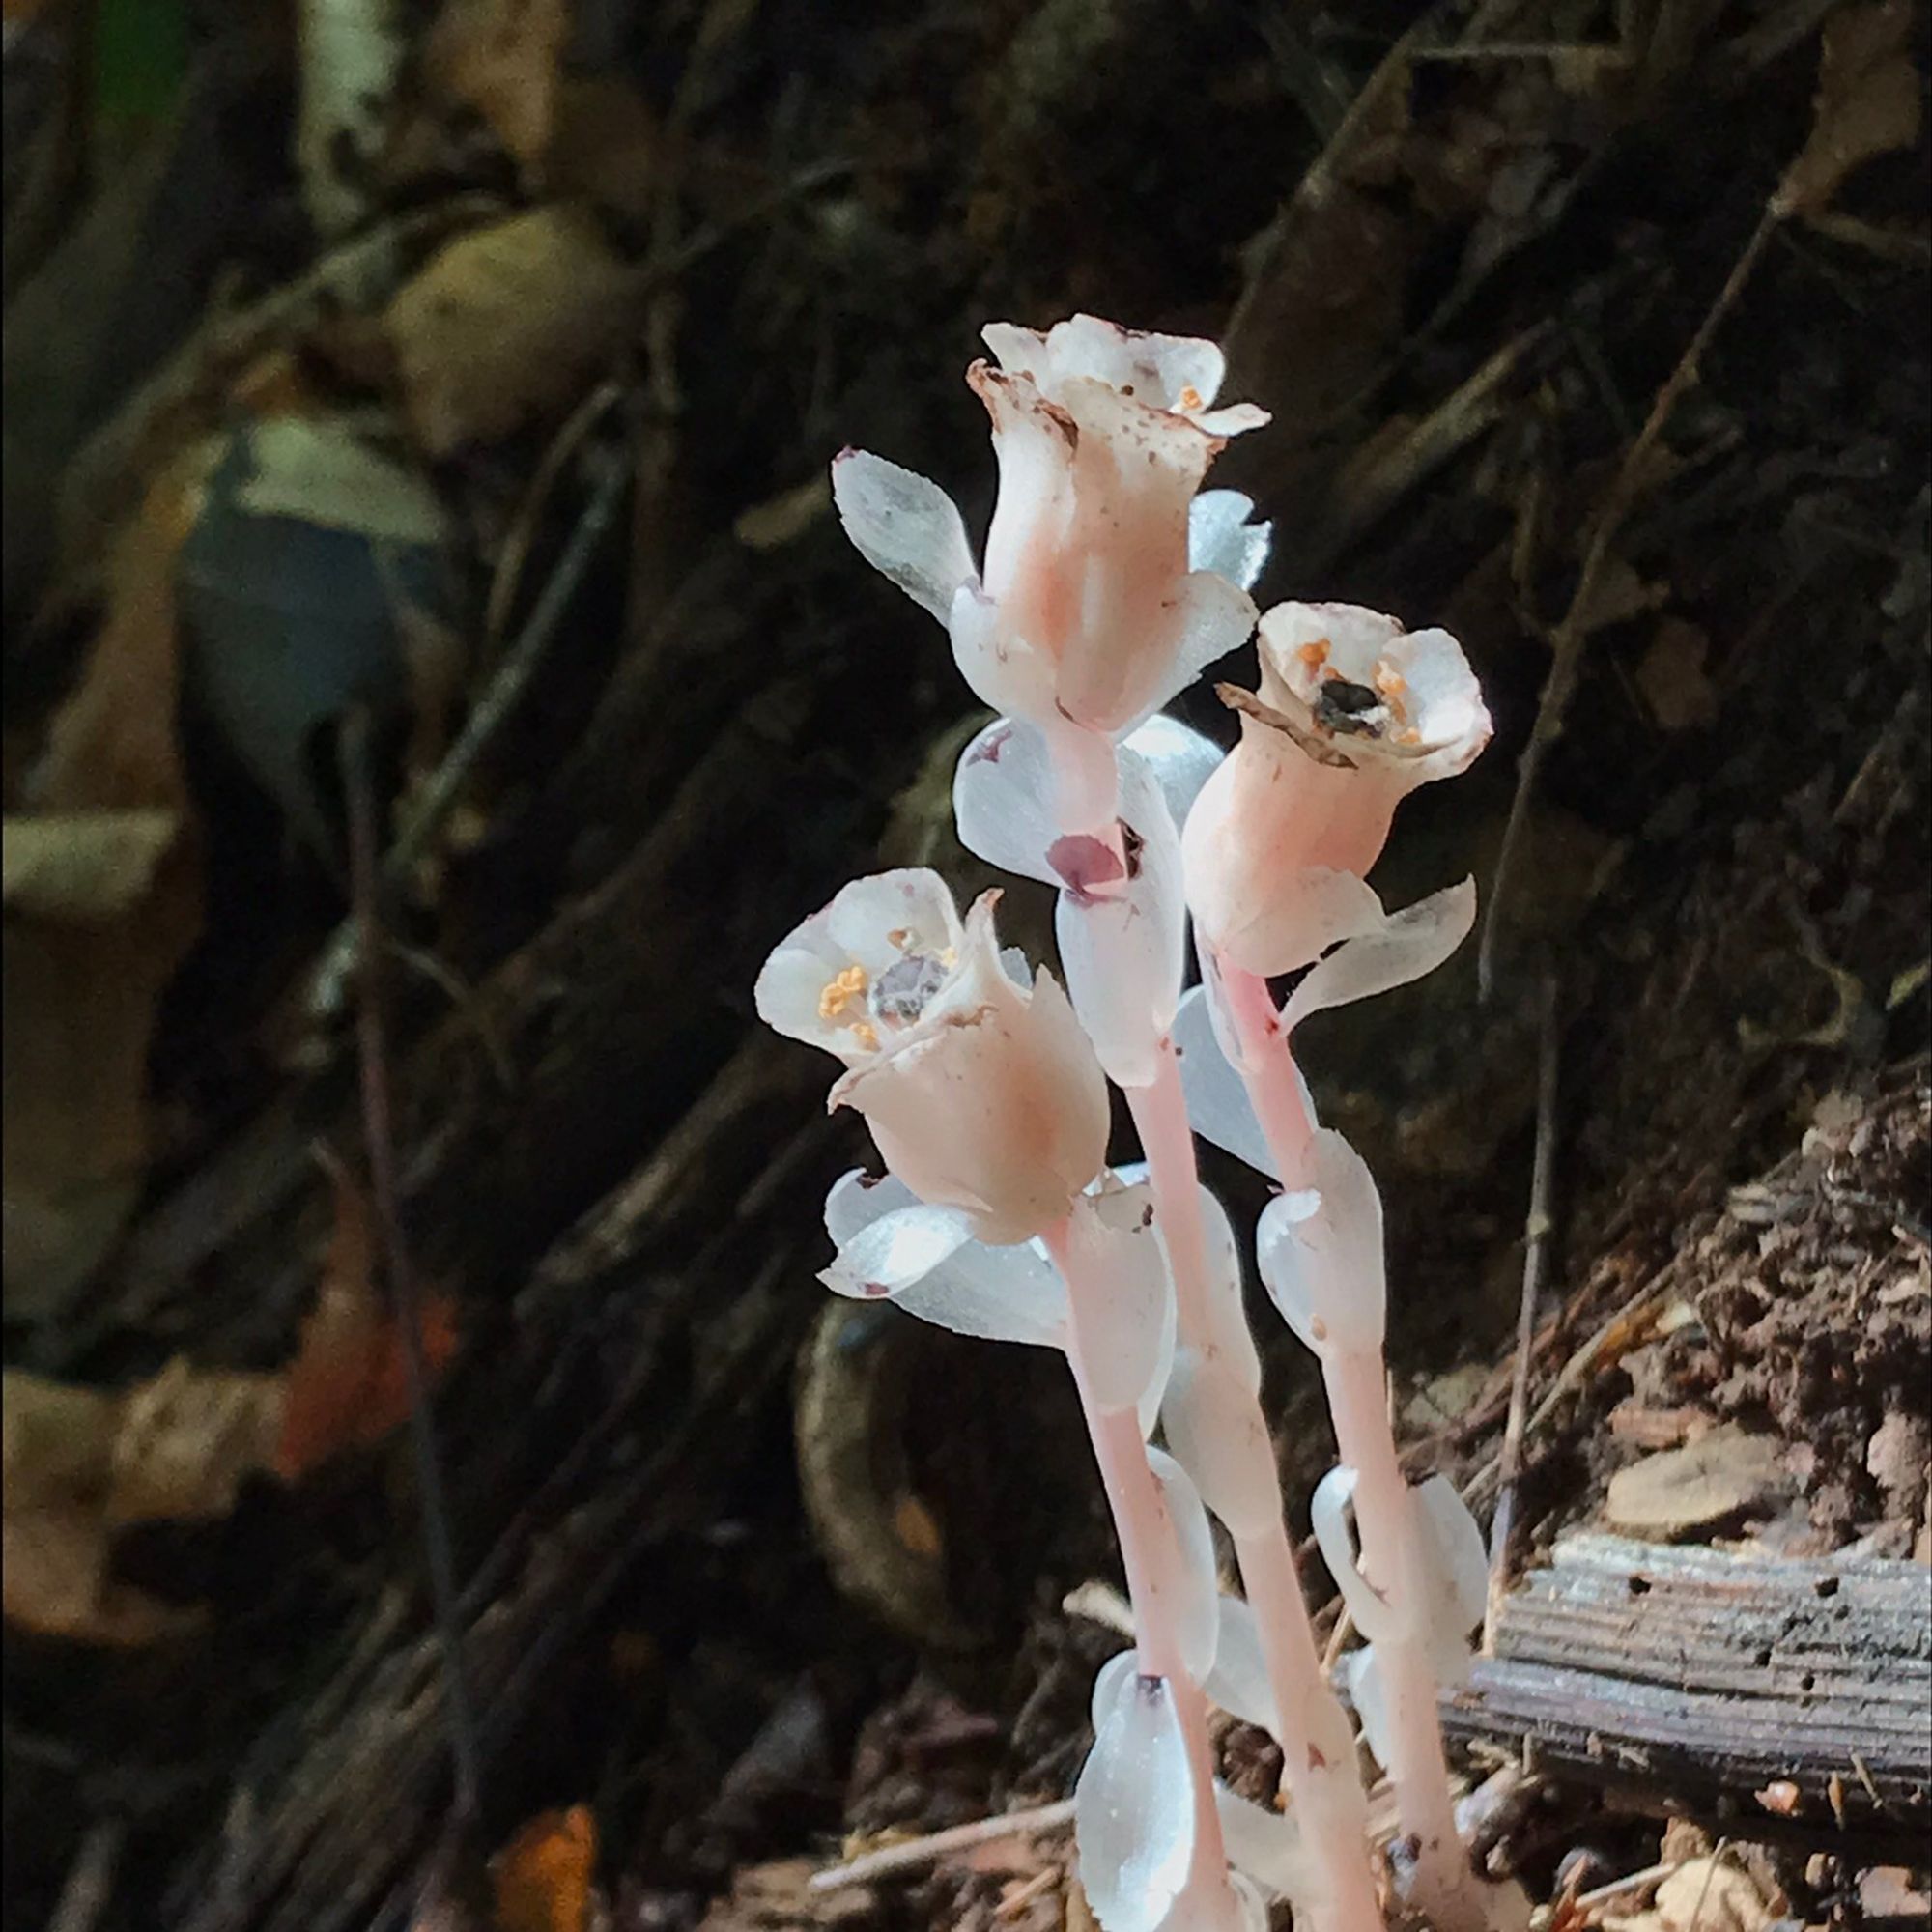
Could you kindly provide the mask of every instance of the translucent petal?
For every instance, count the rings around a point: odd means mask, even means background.
[[[1371,1642],[1385,1640],[1398,1633],[1395,1614],[1389,1603],[1372,1586],[1360,1571],[1352,1507],[1356,1472],[1345,1464],[1330,1470],[1318,1485],[1311,1499],[1311,1523],[1324,1560],[1359,1632]]]
[[[973,581],[962,584],[953,598],[947,623],[956,666],[969,688],[990,708],[1003,714],[1036,720],[1054,717],[1056,666],[1049,655],[1010,633],[998,605]]]
[[[1177,828],[1184,826],[1189,810],[1207,781],[1227,753],[1214,741],[1163,712],[1155,712],[1127,733],[1121,746],[1123,766],[1129,755],[1145,760],[1158,781]]]
[[[1279,1178],[1240,1075],[1228,1060],[1216,1037],[1205,987],[1198,985],[1185,992],[1178,1006],[1172,1034],[1191,1124],[1197,1133],[1271,1179]]]
[[[1214,1797],[1230,1861],[1244,1875],[1275,1895],[1304,1900],[1309,1894],[1312,1874],[1300,1843],[1299,1830],[1292,1818],[1249,1802],[1217,1782]]]
[[[1173,1612],[1182,1664],[1195,1683],[1205,1679],[1213,1666],[1220,1627],[1219,1593],[1213,1539],[1206,1509],[1188,1475],[1173,1456],[1150,1446],[1147,1457],[1162,1492],[1179,1548],[1179,1591]]]
[[[832,464],[833,496],[846,532],[866,559],[939,620],[948,623],[955,594],[962,585],[978,579],[970,544],[958,510],[945,492],[929,480],[868,452],[846,450]]]
[[[848,957],[875,976],[898,962],[909,952],[939,952],[959,947],[964,931],[952,890],[938,873],[923,867],[903,867],[863,877],[845,886],[816,918],[822,921],[825,935]]]
[[[1420,1522],[1422,1559],[1418,1608],[1424,1619],[1423,1635],[1440,1682],[1459,1682],[1467,1665],[1469,1633],[1485,1614],[1489,1564],[1481,1529],[1450,1479],[1438,1472],[1411,1490],[1412,1503]]]
[[[1150,768],[1140,758],[1122,758],[1119,810],[1127,851],[1129,876],[1118,892],[1099,897],[1063,891],[1057,906],[1056,928],[1068,992],[1104,1069],[1120,1086],[1151,1085],[1159,1070],[1159,1047],[1172,1026],[1184,967],[1186,919],[1179,837],[1164,797]]]
[[[1236,1596],[1223,1594],[1218,1601],[1219,1630],[1213,1666],[1203,1681],[1204,1692],[1216,1706],[1246,1722],[1260,1726],[1278,1738],[1281,1726],[1277,1706],[1267,1676],[1257,1617],[1250,1604]]]
[[[1176,1352],[1177,1310],[1170,1293],[1160,1352],[1155,1372],[1138,1405],[1140,1428],[1144,1438],[1151,1435],[1157,1423],[1173,1371]],[[1141,1190],[1140,1199],[1151,1199],[1146,1191],[1150,1168],[1146,1162],[1129,1162],[1106,1171],[1087,1191],[1093,1195],[1110,1194],[1123,1190]]]
[[[1343,1664],[1344,1680],[1361,1730],[1362,1737],[1378,1763],[1385,1768],[1390,1764],[1391,1736],[1385,1689],[1373,1644],[1350,1652]]]
[[[840,1247],[835,1264],[820,1276],[835,1292],[859,1298],[888,1298],[923,1279],[971,1239],[972,1217],[962,1209],[920,1204],[881,1216]]]
[[[1149,409],[1195,413],[1211,404],[1225,373],[1225,358],[1217,344],[1206,339],[1166,335],[1133,329],[1080,312],[1042,333],[1006,323],[988,324],[981,336],[1005,371],[1029,375],[1049,395],[1057,394],[1060,384],[1085,377],[1135,396]]]
[[[1380,1200],[1372,1173],[1344,1138],[1330,1129],[1318,1129],[1310,1141],[1305,1161],[1312,1187],[1276,1197],[1264,1210],[1257,1229],[1257,1260],[1264,1286],[1293,1331],[1317,1354],[1379,1349],[1384,1331],[1386,1296]]]
[[[1283,1009],[1283,1027],[1290,1031],[1310,1013],[1371,997],[1423,977],[1450,958],[1468,932],[1475,918],[1476,896],[1473,879],[1466,879],[1386,918],[1376,929],[1346,941],[1312,967],[1293,990]]]
[[[1106,1660],[1096,1673],[1090,1700],[1090,1725],[1097,1737],[1120,1696],[1124,1680],[1137,1670],[1137,1650],[1130,1646]]]
[[[1146,1189],[1122,1189],[1111,1194],[1084,1197],[1074,1204],[1069,1232],[1075,1267],[1105,1287],[1104,1320],[1083,1329],[1081,1361],[1090,1399],[1101,1408],[1140,1408],[1153,1390],[1155,1403],[1172,1356],[1175,1316],[1173,1290],[1165,1257],[1151,1224],[1151,1201]]]
[[[1189,569],[1211,572],[1232,582],[1242,589],[1251,591],[1265,564],[1274,529],[1270,522],[1248,522],[1256,506],[1246,495],[1227,489],[1200,492],[1191,505],[1189,527]]]
[[[1255,606],[1245,590],[1222,576],[1207,571],[1194,571],[1179,581],[1174,592],[1179,608],[1178,629],[1169,663],[1156,688],[1148,690],[1141,716],[1143,722],[1197,679],[1211,665],[1244,644],[1255,624]]]
[[[1066,1334],[1065,1287],[1042,1251],[1033,1244],[994,1248],[970,1239],[889,1297],[911,1315],[960,1334],[1065,1349]],[[863,1284],[868,1277],[846,1264],[850,1247],[884,1218],[907,1212],[920,1205],[895,1177],[873,1181],[855,1169],[836,1183],[828,1198],[825,1216],[828,1230],[842,1253],[824,1278],[840,1293],[855,1293],[839,1279]]]
[[[1281,1498],[1272,1452],[1259,1406],[1237,1368],[1221,1357],[1205,1360],[1193,1348],[1178,1348],[1160,1410],[1169,1449],[1189,1474],[1208,1507],[1236,1537],[1257,1534],[1280,1516]]]
[[[1247,1395],[1258,1395],[1261,1383],[1261,1366],[1246,1313],[1239,1248],[1225,1207],[1204,1182],[1199,1191],[1206,1266],[1208,1321],[1201,1340],[1219,1355]]]
[[[1239,1871],[1230,1871],[1230,1886],[1236,1901],[1238,1932],[1269,1932],[1271,1920],[1267,1895],[1262,1887]]]
[[[1169,1683],[1129,1670],[1120,1672],[1075,1792],[1075,1832],[1081,1880],[1090,1906],[1104,1932],[1155,1932],[1187,1878],[1194,1838],[1194,1806],[1187,1751]]]
[[[1045,883],[1058,885],[1045,854],[1059,833],[1053,818],[1052,775],[1045,739],[1037,728],[1021,721],[1001,718],[986,725],[967,746],[955,769],[952,797],[958,836],[963,846],[990,865]]]
[[[1234,965],[1261,975],[1284,974],[1306,966],[1342,942],[1378,932],[1386,920],[1379,898],[1362,879],[1345,869],[1302,867],[1275,880],[1264,905],[1237,909],[1237,916],[1212,933],[1217,950]],[[1204,929],[1210,929],[1217,916],[1197,894],[1195,903],[1202,908]]]

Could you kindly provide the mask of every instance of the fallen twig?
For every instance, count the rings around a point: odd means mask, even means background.
[[[1538,777],[1549,748],[1561,733],[1568,706],[1580,676],[1592,605],[1612,546],[1639,494],[1647,460],[1679,402],[1697,378],[1702,360],[1719,327],[1736,304],[1783,217],[1776,200],[1768,202],[1724,283],[1680,358],[1657,393],[1643,426],[1627,452],[1603,501],[1571,600],[1550,637],[1551,659],[1531,734],[1519,762],[1515,792],[1484,914],[1478,949],[1479,996],[1487,1002],[1493,985],[1494,948]]]
[[[843,1863],[817,1872],[807,1882],[809,1891],[823,1892],[921,1869],[951,1854],[1015,1837],[1046,1834],[1066,1829],[1073,1821],[1075,1802],[1069,1799],[1023,1810],[979,1820],[911,1840],[885,1846]]]
[[[462,1660],[462,1631],[444,1481],[430,1410],[430,1384],[423,1345],[420,1297],[402,1223],[382,1005],[383,950],[379,905],[376,808],[366,711],[357,706],[342,723],[339,751],[348,818],[352,887],[360,963],[356,1039],[365,1152],[391,1305],[397,1325],[411,1413],[411,1432],[421,1491],[422,1527],[440,1645],[454,1784],[453,1830],[462,1833],[479,1817],[480,1747]]]
[[[1492,1652],[1494,1628],[1507,1583],[1518,1477],[1528,1406],[1529,1376],[1553,1221],[1554,1155],[1558,1088],[1558,976],[1552,968],[1542,979],[1536,1135],[1518,1331],[1508,1414],[1499,1459],[1497,1498],[1492,1521],[1489,1582],[1481,1650]]]

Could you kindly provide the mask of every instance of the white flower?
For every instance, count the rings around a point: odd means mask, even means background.
[[[1241,742],[1207,784],[1188,822],[1183,848],[1190,906],[1202,934],[1234,965],[1264,975],[1286,972],[1318,957],[1328,944],[1373,925],[1380,907],[1360,884],[1384,846],[1395,807],[1411,788],[1463,771],[1487,743],[1492,727],[1476,681],[1456,640],[1441,630],[1408,633],[1393,618],[1351,606],[1283,604],[1260,620],[1262,685],[1257,696],[1222,692],[1242,712]]]
[[[1023,984],[1003,964],[992,921],[997,893],[983,895],[962,923],[945,884],[931,871],[907,869],[855,881],[775,949],[759,977],[754,994],[759,1014],[778,1031],[834,1052],[847,1064],[828,1101],[864,1112],[886,1164],[924,1204],[962,1210],[975,1237],[997,1244],[1022,1241],[1062,1220],[1103,1164],[1109,1119],[1104,1075],[1060,984],[1043,971]]]
[[[934,483],[870,454],[847,450],[833,464],[834,496],[848,534],[867,558],[947,625],[962,675],[992,708],[1054,730],[1071,724],[1116,736],[1154,711],[1208,664],[1243,641],[1255,610],[1243,587],[1190,556],[1190,510],[1209,464],[1229,437],[1267,420],[1253,407],[1209,408],[1225,368],[1219,348],[1203,340],[1138,333],[1080,315],[1043,334],[997,323],[983,332],[1001,366],[976,362],[967,377],[990,413],[1001,483],[980,573],[956,507]],[[1214,510],[1208,542],[1217,561],[1244,574],[1266,547],[1226,501]]]

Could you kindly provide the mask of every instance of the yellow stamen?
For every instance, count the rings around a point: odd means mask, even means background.
[[[877,1052],[880,1042],[876,1030],[870,1023],[864,1021],[848,1021],[849,1028],[861,1048],[868,1052]]]
[[[1406,678],[1391,666],[1378,664],[1374,678],[1375,688],[1386,697],[1393,697],[1406,692],[1407,688]]]
[[[1184,385],[1178,398],[1178,408],[1183,412],[1199,411],[1204,406],[1204,400],[1198,390],[1192,384]]]
[[[864,996],[867,983],[867,975],[863,966],[854,964],[840,970],[822,989],[819,1002],[819,1018],[826,1021],[836,1020],[853,1001]]]
[[[887,934],[888,943],[897,950],[903,952],[907,950],[912,938],[910,928],[896,928]]]
[[[1298,659],[1311,668],[1319,668],[1325,664],[1330,650],[1328,639],[1320,639],[1301,646],[1297,652]]]

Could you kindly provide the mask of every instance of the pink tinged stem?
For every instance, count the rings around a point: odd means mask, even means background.
[[[1183,1666],[1178,1619],[1182,1558],[1179,1541],[1151,1466],[1135,1407],[1102,1407],[1092,1399],[1086,1364],[1096,1331],[1109,1318],[1107,1288],[1075,1254],[1065,1220],[1039,1236],[1066,1285],[1070,1316],[1067,1352],[1114,1522],[1135,1619],[1139,1670],[1168,1680],[1188,1755],[1194,1808],[1193,1855],[1187,1883],[1176,1899],[1175,1913],[1185,1900],[1212,1908],[1206,1922],[1233,1922],[1232,1898],[1206,1727],[1206,1699]]]
[[[1411,1900],[1442,1932],[1473,1932],[1489,1918],[1457,1832],[1436,1704],[1436,1681],[1419,1638],[1429,1610],[1416,1600],[1418,1519],[1398,1461],[1388,1413],[1385,1368],[1379,1350],[1323,1353],[1321,1367],[1341,1462],[1356,1470],[1353,1504],[1365,1573],[1398,1613],[1396,1634],[1375,1646],[1388,1715],[1389,1774],[1404,1833],[1413,1843],[1415,1860]],[[1313,1128],[1276,1006],[1264,979],[1217,961],[1238,1045],[1244,1083],[1285,1188],[1305,1184],[1307,1149]],[[1328,1311],[1331,1326],[1343,1326],[1339,1311]]]
[[[1258,1624],[1264,1662],[1281,1727],[1284,1772],[1322,1896],[1312,1917],[1323,1932],[1380,1932],[1383,1924],[1368,1854],[1368,1807],[1346,1718],[1322,1669],[1279,1502],[1265,1530],[1235,1540],[1241,1577]],[[1155,1210],[1176,1288],[1181,1340],[1203,1348],[1214,1332],[1196,1155],[1174,1048],[1164,1040],[1154,1083],[1125,1092],[1148,1166]],[[1257,1396],[1253,1415],[1228,1415],[1230,1430],[1263,1427]]]
[[[1413,1559],[1418,1518],[1398,1463],[1388,1414],[1385,1369],[1378,1352],[1357,1350],[1323,1361],[1323,1373],[1341,1461],[1356,1471],[1353,1502],[1364,1572],[1374,1586],[1401,1611],[1398,1635],[1375,1645],[1388,1717],[1389,1774],[1405,1833],[1416,1843],[1414,1901],[1444,1932],[1487,1921],[1456,1827],[1436,1705],[1437,1682],[1418,1637],[1428,1608],[1419,1605]]]
[[[1243,971],[1217,957],[1214,964],[1240,1049],[1240,1068],[1254,1110],[1285,1188],[1293,1188],[1314,1130],[1273,997],[1264,977]]]

